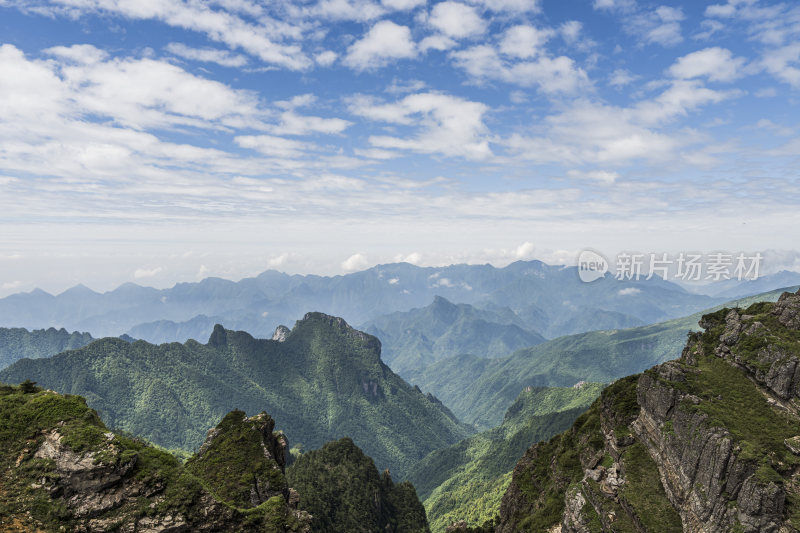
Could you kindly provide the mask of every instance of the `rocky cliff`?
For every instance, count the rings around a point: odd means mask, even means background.
[[[303,532],[309,531],[310,516],[296,509],[297,495],[289,489],[283,474],[286,438],[273,432],[273,422],[267,414],[246,418],[242,412],[231,412],[209,435],[201,450],[184,467],[175,457],[135,439],[109,431],[82,397],[58,394],[35,387],[28,382],[18,387],[0,385],[0,531],[168,532],[223,531]]]
[[[311,526],[313,533],[430,533],[425,511],[417,496],[414,486],[407,482],[395,483],[387,469],[380,474],[372,459],[366,456],[348,437],[325,444],[321,449],[302,454],[287,471],[287,477],[300,494],[299,508],[313,515]]]
[[[536,531],[569,532],[619,531],[654,532],[686,531],[708,533],[739,532],[788,532],[800,529],[800,294],[785,293],[776,304],[760,303],[745,309],[724,309],[702,318],[703,333],[691,334],[681,357],[612,384],[571,429],[546,442],[533,445],[515,467],[511,484],[504,497],[496,532]]]

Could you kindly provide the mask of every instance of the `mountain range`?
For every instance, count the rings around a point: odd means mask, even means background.
[[[382,359],[395,371],[404,376],[406,372],[424,368],[439,360],[461,354],[470,353],[490,358],[505,356],[521,348],[536,345],[545,341],[544,337],[534,331],[527,330],[523,321],[510,309],[480,309],[468,304],[455,304],[437,295],[431,304],[425,307],[381,316],[363,325],[361,329],[381,339],[383,346]]]
[[[54,296],[41,290],[11,295],[0,300],[0,325],[8,327],[45,328],[50,326],[90,332],[94,337],[117,336],[125,333],[152,342],[184,342],[190,338],[205,339],[210,335],[214,324],[220,323],[231,329],[245,330],[257,337],[269,336],[279,324],[292,324],[310,309],[341,317],[354,324],[364,324],[385,314],[428,306],[437,295],[454,302],[471,304],[483,309],[510,308],[519,318],[520,326],[549,338],[596,329],[618,328],[646,324],[686,315],[709,307],[722,300],[688,292],[676,284],[656,278],[637,281],[618,281],[610,275],[588,284],[580,281],[576,267],[553,266],[537,261],[520,261],[501,268],[485,265],[453,265],[445,267],[420,267],[405,263],[381,265],[363,271],[341,276],[289,275],[271,270],[236,282],[209,277],[197,283],[180,283],[169,289],[156,289],[127,283],[109,292],[99,293],[80,285]]]
[[[509,488],[504,494],[496,524],[479,530],[506,533],[522,531],[626,531],[669,533],[685,531],[710,533],[788,531],[800,529],[800,493],[798,489],[800,458],[800,380],[796,371],[800,363],[800,292],[783,294],[777,303],[756,303],[746,308],[724,309],[702,317],[700,324],[704,331],[691,334],[680,358],[617,381],[602,392],[601,396],[566,432],[529,448],[515,467]]]
[[[23,358],[42,358],[52,356],[64,351],[82,347],[94,340],[89,333],[68,332],[64,329],[57,330],[52,328],[30,331],[23,328],[0,328],[0,369],[4,368],[16,361]]]
[[[502,414],[514,401],[521,390],[527,387],[570,386],[580,381],[609,382],[628,375],[640,372],[654,365],[678,357],[689,332],[698,329],[696,325],[704,311],[687,316],[651,325],[627,329],[591,332],[561,337],[535,346],[519,350],[507,357],[492,359],[471,355],[461,355],[441,360],[425,368],[407,372],[405,377],[423,390],[433,393],[462,420],[483,429],[495,427],[502,422]],[[785,290],[781,289],[725,303],[728,307],[745,306],[757,301],[776,301]]]
[[[0,382],[15,383],[30,379],[58,392],[85,396],[90,406],[96,409],[111,427],[127,431],[164,447],[193,450],[202,443],[206,430],[231,410],[240,409],[250,414],[268,410],[293,443],[307,449],[317,449],[330,440],[349,437],[381,466],[402,476],[414,463],[432,451],[458,441],[472,432],[432,395],[426,395],[397,376],[380,360],[380,341],[349,326],[344,320],[319,313],[309,313],[290,331],[282,328],[279,340],[258,340],[246,333],[230,331],[218,325],[205,345],[194,341],[157,345],[141,341],[131,343],[115,338],[103,338],[83,347],[45,359],[22,359],[0,373]]]

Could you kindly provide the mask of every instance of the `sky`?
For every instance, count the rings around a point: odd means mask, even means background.
[[[216,275],[234,280],[272,268],[293,273],[341,274],[396,260],[432,266],[459,262],[503,264],[524,258],[569,265],[585,247],[613,256],[621,251],[677,253],[683,251],[765,252],[765,270],[799,269],[800,185],[800,4],[788,1],[504,0],[311,0],[305,1],[183,0],[0,0],[0,296],[40,287],[56,293],[80,282],[101,291],[128,281],[160,287]]]

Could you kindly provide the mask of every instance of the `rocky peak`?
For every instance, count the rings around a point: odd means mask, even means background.
[[[264,412],[248,418],[243,411],[230,412],[215,428],[210,429],[205,441],[197,453],[187,464],[187,469],[204,481],[217,497],[241,507],[255,507],[275,496],[289,497],[288,486],[284,476],[288,441],[283,433],[274,433],[274,420]],[[224,468],[220,468],[220,463],[225,464]]]
[[[0,385],[0,468],[3,472],[3,510],[0,514],[0,531],[122,531],[187,533],[220,531],[308,533],[310,524],[309,514],[297,510],[298,496],[287,489],[283,474],[285,438],[273,432],[275,422],[265,413],[249,418],[239,411],[229,415],[210,437],[200,457],[194,456],[185,467],[173,456],[137,440],[110,432],[80,396],[64,396],[32,386],[16,387]],[[238,497],[239,484],[248,485],[256,494],[247,493],[248,500],[243,502]],[[228,485],[219,481],[226,475],[232,480]]]
[[[788,328],[796,330],[800,329],[800,289],[795,294],[786,292],[782,294],[778,301],[774,306],[771,313],[776,316],[779,322]]]
[[[210,337],[208,343],[209,346],[214,347],[224,347],[227,343],[227,332],[224,327],[220,324],[216,324]]]
[[[279,325],[276,329],[271,339],[278,342],[285,342],[288,336],[292,332],[289,328],[283,325]]]
[[[329,315],[319,312],[309,312],[304,315],[303,319],[297,322],[292,332],[302,329],[318,327],[320,326],[331,330],[343,335],[344,337],[363,342],[379,356],[381,349],[381,344],[379,339],[373,336],[352,327],[342,318]]]
[[[700,323],[706,332],[691,334],[680,359],[659,365],[638,376],[627,377],[607,387],[594,405],[567,432],[530,448],[515,469],[511,484],[503,499],[497,533],[523,530],[575,532],[602,530],[669,532],[728,533],[787,532],[800,530],[800,367],[800,294],[785,293],[776,304],[759,303],[743,309],[724,309],[703,317]]]

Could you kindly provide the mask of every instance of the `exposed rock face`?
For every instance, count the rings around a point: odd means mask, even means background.
[[[278,342],[285,342],[288,336],[292,332],[289,328],[283,325],[279,325],[276,329],[271,339]]]
[[[202,449],[185,467],[170,455],[135,440],[110,433],[80,397],[67,397],[33,387],[19,388],[0,386],[0,485],[4,503],[0,511],[0,530],[153,533],[241,531],[309,532],[310,515],[297,509],[298,497],[287,485],[284,476],[286,438],[280,433],[273,433],[274,422],[266,413],[248,418],[241,412],[232,412],[212,431]],[[226,475],[230,483],[220,482]]]
[[[221,498],[243,508],[256,507],[276,496],[289,500],[289,488],[284,476],[288,441],[282,433],[273,433],[275,422],[266,412],[249,418],[241,411],[231,411],[217,427],[209,431],[207,438],[195,456],[187,462],[187,469],[203,481],[205,486]]]
[[[800,523],[800,301],[799,294],[784,294],[776,304],[756,304],[745,310],[723,310],[703,317],[700,323],[706,332],[691,335],[680,359],[665,363],[636,376],[618,381],[604,391],[600,399],[567,432],[530,448],[515,469],[511,485],[503,499],[497,532],[544,531],[558,527],[564,532],[617,531],[683,531],[703,533],[797,532]]]

